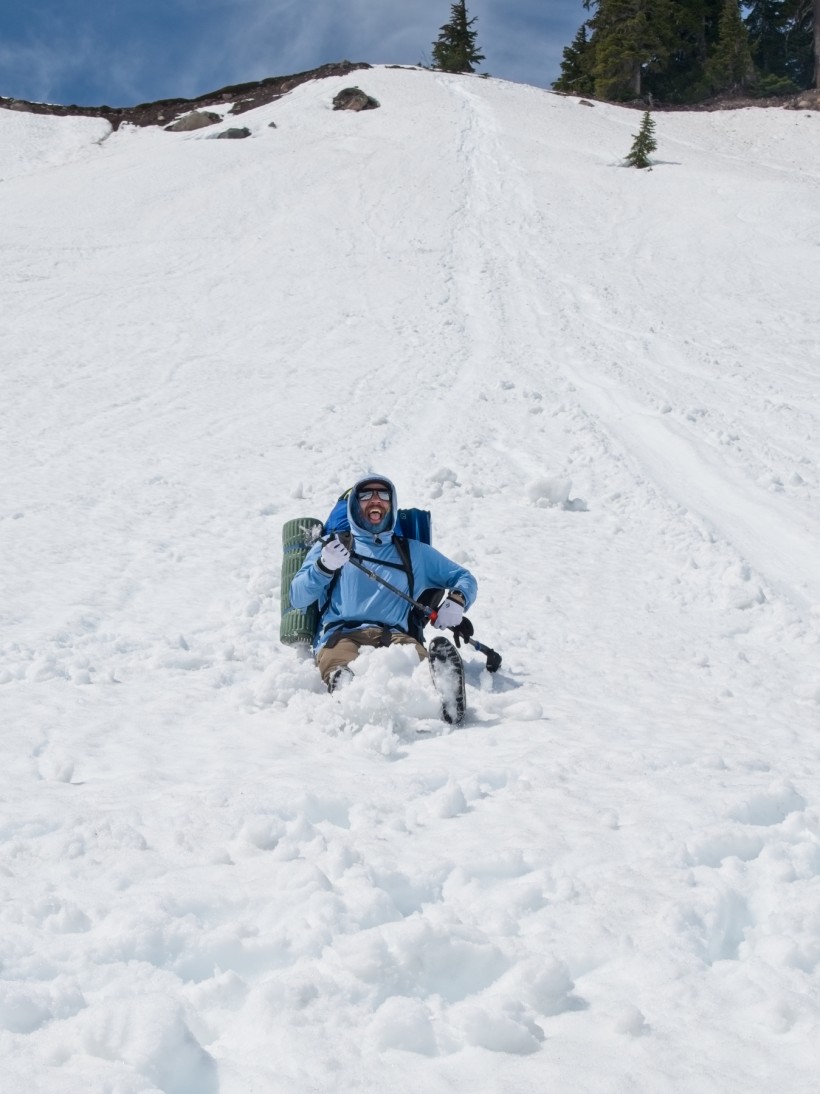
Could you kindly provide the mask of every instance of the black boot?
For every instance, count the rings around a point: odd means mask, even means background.
[[[343,666],[332,671],[325,682],[329,693],[333,694],[338,689],[345,687],[354,677],[354,673],[347,667]]]

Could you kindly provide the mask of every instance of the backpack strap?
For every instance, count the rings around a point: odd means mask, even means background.
[[[394,535],[392,541],[395,546],[400,559],[400,564],[381,559],[373,559],[353,552],[353,557],[363,559],[369,563],[404,571],[407,577],[408,585],[408,595],[412,597],[414,593],[414,585],[412,565],[409,545],[406,537]],[[330,603],[335,588],[340,576],[341,570],[337,570],[333,575],[327,587],[324,602],[319,609],[319,630],[322,625],[322,618]],[[414,617],[419,615],[414,608],[408,614],[408,624],[406,632],[419,640],[417,633],[422,631],[424,625],[418,626],[418,620]],[[356,621],[340,620],[333,624],[333,629],[349,626],[356,627],[364,625],[365,621]],[[371,622],[367,621],[371,625],[378,625]]]
[[[414,595],[414,585],[412,565],[409,544],[407,538],[403,536],[398,536],[394,534],[393,541],[395,545],[401,561],[401,568],[403,568],[406,574],[408,582],[408,593],[412,598]]]
[[[407,576],[409,595],[415,598],[415,594],[413,574],[409,543],[405,536],[393,536]],[[415,607],[411,607],[408,613],[407,622],[407,633],[423,646],[423,631],[427,620],[425,615]],[[422,596],[421,601],[425,601]]]

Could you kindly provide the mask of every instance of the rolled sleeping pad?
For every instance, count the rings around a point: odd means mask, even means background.
[[[312,644],[319,622],[318,604],[314,602],[306,610],[291,607],[289,594],[292,579],[301,567],[309,551],[322,531],[322,522],[316,518],[296,518],[285,523],[282,530],[283,546],[283,556],[281,576],[281,608],[280,641],[287,645]]]

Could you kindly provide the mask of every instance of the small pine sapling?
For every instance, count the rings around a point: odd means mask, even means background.
[[[654,135],[655,124],[650,112],[646,110],[643,115],[642,122],[638,134],[634,135],[633,144],[624,162],[626,166],[635,167],[640,169],[651,168],[650,154],[656,150],[657,144]]]

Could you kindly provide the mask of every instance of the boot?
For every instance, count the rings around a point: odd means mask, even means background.
[[[354,674],[348,667],[344,666],[331,671],[326,681],[326,685],[329,693],[332,694],[338,689],[344,688],[354,678]]]

